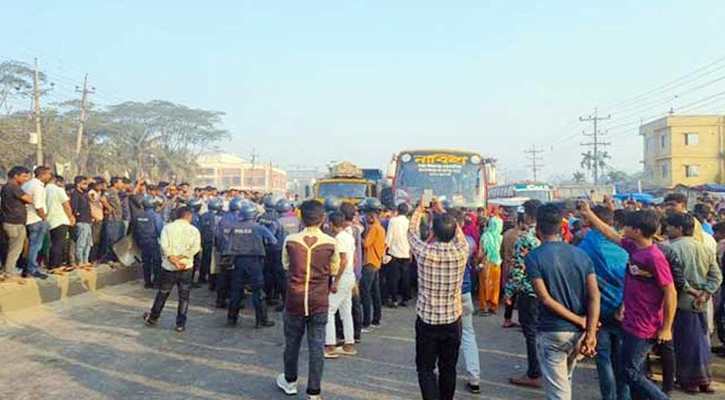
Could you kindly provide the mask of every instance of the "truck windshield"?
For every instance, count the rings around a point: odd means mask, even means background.
[[[363,183],[346,183],[331,182],[327,183],[319,183],[318,197],[323,198],[334,196],[342,199],[345,198],[349,198],[362,199],[367,197],[367,185]]]

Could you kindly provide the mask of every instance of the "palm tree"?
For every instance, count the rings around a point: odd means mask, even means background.
[[[575,183],[580,184],[585,182],[586,180],[586,176],[583,172],[579,171],[577,171],[573,173],[573,179]]]

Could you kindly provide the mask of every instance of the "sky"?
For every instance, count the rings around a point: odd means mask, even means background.
[[[584,137],[578,134],[592,125],[577,120],[593,113],[596,107],[613,117],[599,125],[607,132],[612,167],[629,172],[641,171],[642,143],[637,134],[638,121],[667,111],[671,106],[692,104],[690,112],[725,112],[725,99],[696,103],[725,89],[725,81],[718,81],[676,98],[679,90],[662,91],[662,100],[635,97],[725,58],[725,9],[719,0],[558,1],[414,0],[288,0],[194,1],[186,0],[62,1],[38,0],[31,2],[8,1],[0,3],[0,61],[15,59],[31,62],[35,56],[56,86],[47,101],[77,96],[73,86],[81,84],[85,72],[96,91],[90,99],[98,104],[165,99],[193,107],[225,112],[224,126],[233,136],[218,147],[249,158],[254,151],[259,159],[283,165],[322,166],[333,160],[349,160],[365,167],[386,168],[392,155],[405,148],[456,148],[474,150],[499,160],[499,171],[509,180],[531,178],[523,150],[535,146],[543,151],[541,177],[551,180],[568,179],[579,167]],[[705,84],[725,72],[719,71],[691,84]]]

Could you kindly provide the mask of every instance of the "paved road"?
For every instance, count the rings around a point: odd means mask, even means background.
[[[225,312],[211,308],[214,299],[206,289],[193,290],[187,333],[177,334],[173,329],[176,301],[169,301],[158,328],[145,328],[140,317],[150,306],[154,292],[140,288],[139,283],[128,283],[30,310],[0,316],[0,400],[29,399],[77,400],[86,399],[141,399],[145,400],[200,399],[289,399],[274,386],[274,378],[282,368],[283,337],[281,324],[266,330],[253,329],[253,312],[247,307],[239,328],[225,328]],[[420,399],[414,365],[414,309],[384,310],[383,329],[363,337],[358,357],[326,361],[323,392],[326,399]],[[543,399],[541,391],[513,387],[507,383],[508,375],[520,375],[525,367],[522,335],[518,331],[501,329],[497,317],[474,318],[483,372],[483,395],[474,396],[464,391],[465,382],[459,373],[459,388],[456,399]],[[599,399],[594,364],[581,364],[575,374],[575,400]],[[306,356],[303,350],[301,374],[306,375]],[[305,379],[303,375],[299,398],[303,398]]]

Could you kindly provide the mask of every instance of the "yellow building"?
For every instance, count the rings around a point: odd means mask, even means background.
[[[644,141],[644,180],[648,183],[665,188],[672,188],[679,184],[690,186],[705,184],[722,183],[724,178],[723,151],[723,136],[725,132],[725,116],[713,115],[668,116],[658,119],[641,126],[640,131]]]
[[[206,153],[200,155],[197,160],[199,167],[194,184],[202,186],[210,185],[222,190],[235,189],[271,193],[282,195],[286,194],[286,187],[287,175],[284,170],[269,163],[259,163],[253,164],[234,154],[222,153]]]

